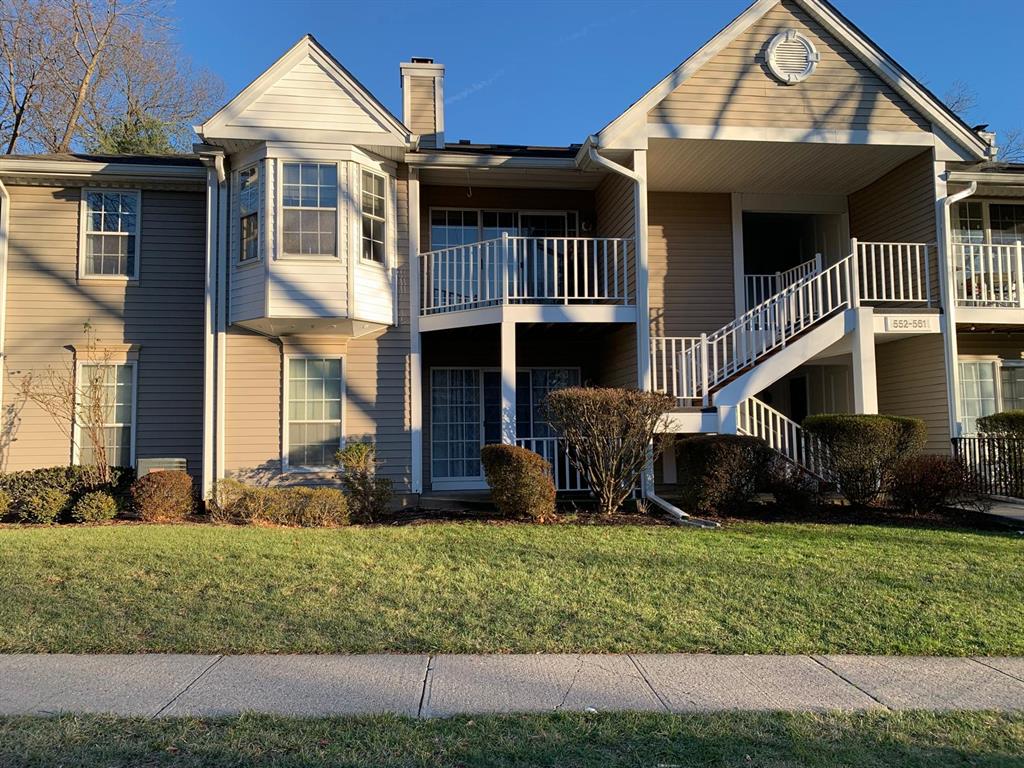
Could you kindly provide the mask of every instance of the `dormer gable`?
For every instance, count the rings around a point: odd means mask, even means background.
[[[355,145],[378,151],[391,148],[386,154],[391,155],[410,146],[411,132],[310,35],[305,35],[267,70],[204,123],[195,130],[208,143],[260,141],[290,141]]]

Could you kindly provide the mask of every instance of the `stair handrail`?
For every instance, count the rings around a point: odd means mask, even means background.
[[[803,428],[800,424],[756,397],[749,397],[741,402],[738,407],[737,420],[738,433],[760,438],[787,460],[818,479],[823,479],[823,474],[820,460],[821,450],[817,440]]]
[[[805,330],[841,310],[857,305],[855,282],[857,251],[855,245],[853,252],[821,272],[809,275],[799,280],[705,337],[701,341],[701,357],[713,361],[712,370],[704,372],[703,379],[707,381],[702,393],[704,404],[708,405],[710,388],[777,348],[784,346],[789,337]],[[786,304],[803,291],[808,295],[799,304],[804,304],[805,315],[793,314],[793,307]],[[736,360],[738,346],[746,350],[741,363]],[[731,350],[728,341],[731,337],[740,343],[733,343]]]

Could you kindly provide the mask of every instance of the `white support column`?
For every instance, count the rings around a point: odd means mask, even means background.
[[[737,405],[717,405],[719,425],[717,431],[721,434],[737,434],[739,426],[738,423],[739,410]]]
[[[515,444],[516,434],[516,324],[512,322],[502,322],[500,326],[501,340],[501,389],[502,411],[502,442],[506,444]]]
[[[741,193],[733,192],[731,196],[732,237],[735,314],[737,318],[743,315],[747,309],[745,270],[743,242],[743,205]]]
[[[647,150],[633,150],[633,170],[637,177],[634,192],[636,271],[637,342],[638,387],[643,390],[649,390],[651,386],[650,330],[648,252],[648,199],[647,176]]]
[[[420,197],[418,169],[410,168],[408,183],[408,244],[410,343],[410,399],[411,475],[411,492],[415,494],[423,493],[423,427],[422,404],[422,339],[419,327],[422,291],[419,252],[420,224]]]
[[[870,306],[848,310],[848,316],[852,322],[854,398],[854,411],[859,414],[878,414],[878,408],[873,310]]]

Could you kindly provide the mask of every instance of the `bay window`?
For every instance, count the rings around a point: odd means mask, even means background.
[[[337,166],[333,163],[287,162],[283,164],[282,227],[283,253],[287,256],[327,256],[332,257],[337,255],[337,209],[338,185]]]
[[[258,167],[254,166],[242,170],[239,174],[239,250],[238,259],[240,263],[255,261],[259,256],[259,217],[260,185]]]
[[[386,210],[386,177],[363,169],[361,187],[362,259],[381,264],[385,264]]]

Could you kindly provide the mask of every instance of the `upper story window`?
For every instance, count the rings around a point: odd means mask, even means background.
[[[335,256],[337,237],[337,204],[338,188],[337,165],[332,163],[283,163],[283,195],[282,200],[283,220],[282,229],[284,254],[292,256]]]
[[[431,250],[435,250],[499,238],[503,235],[531,237],[571,237],[576,235],[578,213],[571,211],[532,212],[465,209],[431,209]]]
[[[254,166],[243,170],[239,173],[239,262],[246,262],[253,261],[259,258],[259,203],[260,196],[259,171],[258,167]]]
[[[122,191],[114,190],[84,190],[83,252],[81,259],[81,275],[89,277],[120,277],[132,279],[137,277],[139,254],[139,214],[141,207],[141,192],[137,190]]]
[[[978,244],[1011,245],[1019,241],[1024,241],[1024,205],[971,200],[962,202],[956,205],[953,229],[953,239],[955,243]]]
[[[386,180],[384,176],[365,170],[362,173],[361,199],[362,219],[362,257],[367,260],[385,264],[386,200]]]

